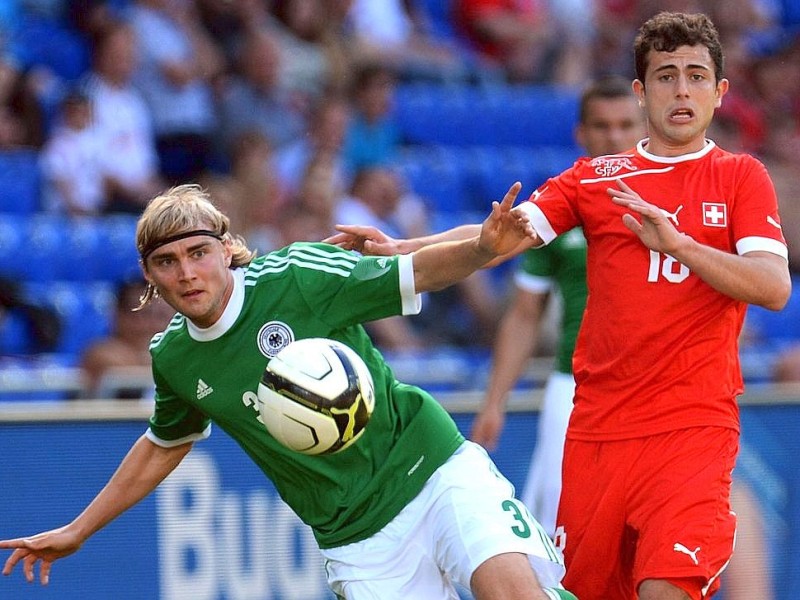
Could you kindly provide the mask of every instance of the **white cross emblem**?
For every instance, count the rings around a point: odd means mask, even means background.
[[[727,206],[723,203],[702,202],[703,223],[705,226],[718,227],[727,227]]]

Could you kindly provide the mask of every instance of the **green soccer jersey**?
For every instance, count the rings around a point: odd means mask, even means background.
[[[378,531],[415,497],[433,472],[446,461],[465,439],[447,412],[424,390],[400,383],[364,331],[362,322],[419,311],[419,298],[414,291],[411,257],[361,257],[327,244],[298,243],[255,259],[248,267],[234,270],[234,293],[220,320],[208,329],[199,329],[180,314],[150,343],[157,397],[147,436],[158,445],[173,445],[206,437],[211,421],[227,432],[272,481],[282,498],[313,531],[321,548],[332,547],[363,540]],[[363,434],[354,445],[332,456],[308,456],[286,449],[272,437],[260,421],[255,397],[259,381],[269,359],[294,339],[325,336],[347,344],[364,359],[374,379],[376,398],[375,410]]]
[[[563,305],[555,367],[558,372],[572,373],[572,357],[588,294],[586,280],[586,241],[580,228],[576,228],[558,237],[545,247],[528,250],[525,254],[516,279],[519,286],[530,291],[538,291],[542,289],[539,279],[544,278],[553,281],[561,294]]]

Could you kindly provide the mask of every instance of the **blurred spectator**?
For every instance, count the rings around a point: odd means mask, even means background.
[[[278,215],[279,243],[274,247],[281,247],[297,241],[320,241],[331,234],[331,223],[322,215],[308,210],[303,202],[288,204]]]
[[[280,87],[278,77],[281,58],[280,49],[273,35],[263,28],[247,34],[239,53],[238,72],[227,84],[222,96],[220,109],[222,134],[226,151],[230,151],[234,139],[246,131],[254,130],[264,135],[275,149],[280,149],[299,137],[305,130],[305,99],[300,98]]]
[[[430,216],[425,204],[419,197],[405,192],[400,179],[395,172],[385,167],[374,166],[359,170],[354,178],[350,194],[339,201],[335,210],[335,219],[337,223],[355,223],[374,226],[393,237],[402,238],[420,237],[429,234],[428,224]]]
[[[432,314],[427,318],[422,314],[403,318],[403,325],[396,323],[381,326],[387,329],[372,331],[383,347],[395,350],[416,348],[421,344],[430,345],[479,346],[489,344],[497,325],[498,306],[503,294],[496,293],[488,269],[477,272],[453,287],[427,295],[425,312]],[[430,214],[423,200],[405,190],[402,181],[393,170],[383,167],[370,167],[356,173],[349,196],[343,197],[336,204],[333,212],[336,223],[373,226],[392,237],[405,238],[424,236],[429,233]]]
[[[562,48],[559,57],[559,62],[556,66],[553,77],[554,82],[563,85],[580,86],[593,77],[594,46],[597,36],[595,26],[597,22],[595,12],[596,0],[549,0],[548,5],[560,35]]]
[[[504,71],[510,83],[553,82],[563,43],[547,0],[532,0],[524,2],[513,0],[454,0],[454,17],[457,28],[475,47],[482,55],[495,61]]]
[[[139,303],[139,298],[147,286],[144,280],[137,278],[120,284],[117,293],[117,300],[113,322],[112,331],[108,337],[94,342],[84,350],[80,358],[80,366],[85,372],[87,379],[87,386],[90,397],[95,398],[104,375],[111,369],[121,367],[150,367],[149,343],[153,335],[165,328],[174,312],[166,303],[159,299],[150,303],[141,310],[134,312]],[[127,391],[122,389],[119,398],[142,398],[141,389]]]
[[[93,69],[86,79],[84,88],[93,101],[93,124],[103,146],[103,167],[105,178],[105,194],[108,199],[107,212],[140,213],[147,201],[166,185],[159,173],[159,164],[149,108],[140,93],[132,84],[132,75],[136,67],[138,55],[136,36],[130,27],[120,22],[113,22],[108,24],[98,35],[96,42]]]
[[[632,56],[630,50],[637,30],[640,23],[639,14],[637,10],[638,0],[596,0],[594,4],[595,38],[593,42],[591,59],[594,78],[615,75],[629,77],[633,72]]]
[[[320,240],[334,232],[335,215],[338,205],[346,191],[342,186],[337,173],[335,156],[328,153],[320,152],[315,155],[306,166],[297,192],[293,197],[292,203],[300,207],[314,216],[318,223],[319,228],[327,232]]]
[[[51,309],[31,303],[24,297],[18,283],[0,277],[0,331],[8,326],[12,320],[20,324],[21,337],[18,332],[14,332],[14,348],[9,349],[0,344],[0,356],[13,353],[30,354],[35,354],[55,351],[61,336],[62,324],[57,314]]]
[[[234,141],[231,156],[231,168],[228,174],[204,178],[203,182],[209,189],[217,204],[231,219],[231,229],[241,232],[251,245],[264,252],[283,246],[280,242],[279,220],[289,204],[287,191],[274,170],[272,156],[272,149],[266,137],[256,130],[241,133]]]
[[[277,35],[281,49],[282,57],[280,75],[281,84],[284,88],[305,94],[315,100],[324,93],[341,92],[347,89],[352,72],[351,58],[341,31],[345,11],[342,7],[350,2],[324,0],[285,0],[272,3],[271,10],[273,17],[271,30]]]
[[[40,147],[44,139],[44,116],[36,95],[35,86],[23,62],[24,49],[20,47],[18,36],[22,13],[18,0],[8,0],[0,4],[0,150],[27,146]]]
[[[201,24],[194,9],[194,4],[186,0],[136,0],[130,10],[130,21],[136,33],[143,59],[134,79],[142,91],[153,115],[161,172],[170,184],[194,180],[213,164],[212,139],[217,124],[213,100],[212,83],[225,67],[223,56]]]
[[[770,53],[759,57],[753,64],[752,79],[754,89],[758,95],[758,104],[766,122],[767,132],[763,153],[767,156],[800,166],[800,108],[800,35],[793,40],[782,45]]]
[[[126,13],[131,1],[127,0],[68,0],[63,22],[73,30],[81,34],[90,44],[94,44],[99,36],[109,27],[126,18]]]
[[[330,162],[335,185],[339,189],[345,189],[349,184],[349,177],[343,156],[343,148],[345,136],[352,114],[351,106],[347,100],[339,95],[334,94],[322,97],[315,105],[309,118],[306,131],[293,142],[275,153],[275,164],[278,175],[290,194],[296,194],[302,185],[302,181],[309,165],[320,157]]]
[[[396,82],[393,73],[384,66],[377,64],[363,65],[357,73],[353,82],[352,101],[353,110],[351,119],[346,132],[343,152],[345,162],[350,173],[356,173],[360,170],[372,166],[389,164],[395,159],[401,142],[400,130],[393,114],[393,105]]]
[[[418,197],[404,193],[398,176],[390,170],[382,167],[368,167],[356,173],[350,194],[339,201],[334,209],[334,217],[337,223],[357,223],[377,227],[392,237],[405,238],[422,236],[428,233],[427,223],[429,218],[425,205]],[[369,323],[365,325],[378,346],[382,349],[396,351],[407,351],[419,349],[423,346],[423,338],[416,333],[411,319],[404,317],[393,317]]]
[[[752,487],[739,476],[734,478],[731,490],[731,504],[737,515],[736,534],[736,547],[728,566],[722,575],[723,581],[722,588],[725,600],[773,600],[773,586],[770,563],[770,542],[769,525],[766,523],[760,501]]]
[[[431,79],[445,81],[465,80],[471,73],[464,50],[428,33],[420,12],[414,9],[413,3],[403,0],[352,0],[344,24],[352,61],[356,65],[378,63],[393,70],[403,79]]]
[[[262,0],[239,0],[235,2],[227,0],[195,0],[198,17],[204,28],[220,52],[226,65],[225,70],[230,71],[236,63],[241,41],[248,33],[263,27],[267,21],[269,13],[267,3]]]
[[[44,182],[43,199],[47,210],[73,215],[99,215],[105,208],[106,199],[104,189],[104,150],[103,141],[92,126],[92,102],[81,89],[73,88],[67,93],[62,102],[58,120],[52,134],[41,151],[40,160]]]
[[[800,344],[790,347],[780,352],[776,359],[773,369],[772,380],[778,383],[800,383]]]

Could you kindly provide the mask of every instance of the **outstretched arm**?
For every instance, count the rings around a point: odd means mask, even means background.
[[[741,255],[725,252],[701,243],[678,231],[664,214],[660,208],[644,200],[622,180],[618,180],[618,188],[609,188],[608,192],[614,202],[629,209],[633,214],[625,214],[622,219],[626,227],[636,234],[645,246],[655,251],[670,255],[697,275],[714,289],[735,299],[779,311],[787,302],[792,289],[787,259],[768,252],[756,251]]]
[[[323,242],[333,244],[348,250],[355,250],[367,255],[390,256],[400,254],[407,254],[429,245],[446,241],[456,241],[470,238],[480,234],[481,224],[466,224],[438,233],[411,239],[399,239],[393,238],[374,226],[358,225],[344,225],[340,224],[335,227],[340,232],[327,238]]]
[[[348,250],[354,250],[366,255],[390,256],[400,254],[408,254],[434,244],[445,242],[462,241],[479,236],[482,228],[482,224],[465,224],[437,233],[410,239],[395,239],[374,226],[346,224],[337,224],[336,229],[340,232],[323,240],[323,242],[333,244]],[[483,265],[485,267],[493,267],[517,255],[527,249],[541,243],[535,233],[520,240],[517,245]],[[517,182],[509,191],[519,185],[513,196],[512,204],[522,186]],[[509,197],[507,192],[503,202]]]
[[[528,215],[522,211],[513,210],[513,204],[522,185],[518,182],[510,187],[502,202],[492,202],[492,211],[480,228],[479,235],[457,241],[446,241],[426,246],[412,253],[416,291],[421,292],[440,290],[461,280],[499,256],[504,256],[524,244],[536,244],[538,237],[529,222]]]
[[[548,293],[532,293],[517,287],[511,307],[505,312],[498,328],[492,359],[492,365],[489,381],[481,409],[473,422],[470,439],[491,451],[495,449],[504,425],[506,404],[509,393],[514,387],[532,356],[537,344],[541,318],[545,309]]]
[[[190,443],[172,448],[164,448],[156,445],[143,435],[130,450],[111,479],[83,512],[70,523],[62,527],[32,536],[0,541],[0,548],[14,549],[4,566],[2,573],[9,576],[18,562],[22,561],[24,575],[29,582],[33,582],[36,563],[40,562],[40,581],[44,586],[48,583],[53,562],[76,552],[89,537],[146,496],[170,473],[174,470],[191,448]]]

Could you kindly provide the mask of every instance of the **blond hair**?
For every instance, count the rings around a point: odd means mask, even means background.
[[[210,235],[230,245],[232,252],[231,269],[249,264],[256,255],[255,251],[249,249],[244,238],[229,231],[230,219],[214,205],[207,191],[196,184],[185,184],[170,188],[150,201],[137,222],[136,235],[136,243],[142,265],[146,269],[146,258],[157,248],[194,231],[199,235]],[[136,310],[143,308],[157,293],[156,287],[149,283],[147,288],[140,298],[140,303]]]

